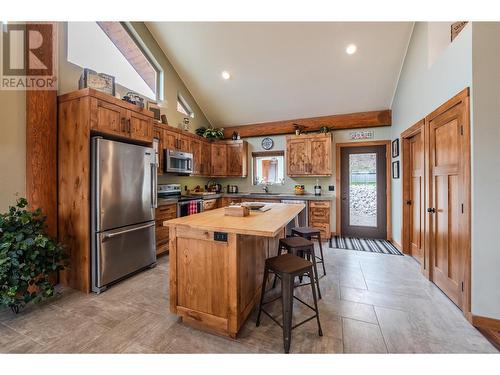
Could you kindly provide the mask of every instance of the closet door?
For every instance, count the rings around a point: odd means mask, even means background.
[[[421,264],[423,264],[424,258],[425,230],[424,222],[425,214],[425,207],[424,164],[424,143],[423,130],[408,139],[409,157],[409,172],[410,176],[409,191],[409,200],[406,202],[409,206],[409,242],[410,254]]]
[[[470,252],[469,247],[470,230],[468,217],[469,213],[469,178],[470,153],[469,134],[466,105],[463,101],[448,108],[428,119],[429,133],[429,164],[430,169],[429,188],[429,205],[427,209],[430,231],[431,262],[430,264],[432,281],[458,306],[463,309],[464,277]]]

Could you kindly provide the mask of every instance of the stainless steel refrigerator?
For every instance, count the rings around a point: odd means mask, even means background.
[[[156,260],[155,237],[155,209],[157,205],[157,166],[154,148],[135,145],[94,137],[92,141],[91,202],[92,254],[92,290],[99,294],[111,284],[132,273],[155,264]]]

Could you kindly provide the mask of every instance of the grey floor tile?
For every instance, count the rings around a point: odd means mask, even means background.
[[[367,354],[371,353],[387,353],[387,349],[382,334],[378,325],[345,318],[343,318],[343,335],[344,353],[351,353]]]

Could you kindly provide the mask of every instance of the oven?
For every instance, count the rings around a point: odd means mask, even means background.
[[[181,175],[190,175],[193,171],[193,155],[190,153],[184,152],[168,149],[164,150],[164,172],[169,173],[173,173]]]
[[[178,201],[177,206],[177,217],[181,217],[188,216],[192,214],[199,213],[203,212],[203,199],[197,198],[195,199],[182,199]]]

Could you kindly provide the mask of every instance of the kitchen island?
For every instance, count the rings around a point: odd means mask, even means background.
[[[283,236],[285,226],[291,221],[306,207],[302,204],[291,205],[276,203],[271,205],[271,209],[265,212],[251,211],[250,216],[244,217],[225,216],[222,208],[163,222],[169,227],[170,249],[170,311],[181,316],[184,322],[195,327],[235,338],[240,328],[259,300],[265,259],[276,254],[279,238]]]

